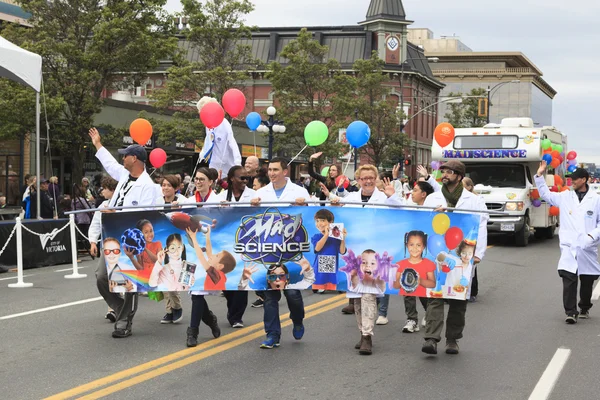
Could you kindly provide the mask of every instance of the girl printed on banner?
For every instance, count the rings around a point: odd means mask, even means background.
[[[146,245],[144,251],[135,257],[133,254],[134,250],[132,249],[125,248],[125,253],[129,258],[131,262],[137,270],[152,270],[154,267],[158,259],[158,254],[162,249],[162,245],[160,241],[154,242],[155,235],[152,223],[148,220],[143,219],[137,222],[136,227],[138,229],[142,232]]]
[[[150,287],[157,287],[162,290],[169,291],[187,291],[194,283],[193,277],[189,285],[185,285],[179,282],[179,278],[182,270],[186,262],[186,250],[180,234],[176,233],[168,236],[165,249],[158,252],[157,259],[150,276],[149,283]]]
[[[436,265],[430,260],[423,257],[427,249],[427,236],[424,232],[415,230],[406,233],[404,242],[406,255],[407,250],[409,254],[409,257],[397,263],[398,268],[396,274],[396,278],[394,282],[394,288],[399,289],[402,296],[411,295],[419,297],[427,297],[427,288],[434,288],[436,284],[435,275]]]

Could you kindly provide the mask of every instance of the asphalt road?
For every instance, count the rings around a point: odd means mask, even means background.
[[[402,298],[391,298],[388,326],[376,326],[373,356],[359,356],[353,347],[359,337],[354,317],[339,313],[345,302],[343,295],[304,293],[309,317],[305,320],[306,334],[302,341],[293,340],[289,324],[284,329],[281,348],[261,351],[258,347],[264,336],[262,329],[262,310],[248,307],[244,319],[246,328],[235,330],[227,326],[225,300],[215,295],[207,300],[219,318],[223,333],[220,339],[214,340],[205,326],[200,326],[199,347],[192,349],[185,348],[185,334],[190,312],[190,300],[185,296],[183,323],[163,326],[159,322],[164,312],[163,304],[141,297],[132,337],[118,340],[111,337],[112,325],[103,318],[106,308],[95,287],[95,261],[82,262],[81,272],[89,274],[86,279],[64,280],[66,266],[25,270],[25,281],[35,284],[29,289],[8,289],[7,284],[15,281],[13,273],[0,274],[0,361],[1,399],[75,398],[164,399],[189,398],[222,399],[242,396],[249,399],[371,398],[458,399],[528,399],[546,369],[551,374],[556,368],[548,366],[559,348],[570,349],[569,356],[549,399],[595,399],[600,397],[594,384],[600,362],[600,315],[592,311],[592,318],[572,326],[564,324],[561,297],[562,286],[556,271],[558,240],[534,241],[526,248],[515,248],[492,236],[486,257],[479,268],[480,294],[477,302],[469,304],[464,339],[460,341],[461,354],[452,357],[443,353],[443,342],[436,357],[421,353],[422,333],[407,334],[400,332],[405,320]],[[25,315],[18,314],[85,300],[89,301]],[[551,378],[539,385],[547,389],[554,384]],[[282,299],[282,315],[287,310]]]

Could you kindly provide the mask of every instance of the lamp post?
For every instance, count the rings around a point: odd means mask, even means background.
[[[487,113],[486,123],[490,124],[490,110],[492,93],[491,92],[495,89],[500,87],[506,84],[513,83],[520,83],[520,80],[512,80],[507,82],[502,82],[492,87],[491,89],[489,85],[488,84],[487,95],[487,106],[486,115]]]
[[[273,142],[274,138],[273,136],[273,132],[279,133],[283,133],[286,131],[286,127],[284,126],[284,122],[280,120],[275,120],[276,108],[272,106],[269,106],[266,111],[269,116],[268,120],[263,120],[257,129],[258,132],[263,133],[268,133],[268,156],[269,162],[272,158]]]

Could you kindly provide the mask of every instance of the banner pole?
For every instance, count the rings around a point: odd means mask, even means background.
[[[8,285],[9,288],[23,288],[32,287],[34,283],[27,283],[23,281],[23,257],[22,234],[22,225],[21,218],[17,216],[16,221],[16,233],[17,255],[17,283],[9,284]]]
[[[69,217],[70,232],[71,238],[72,265],[73,269],[73,273],[63,276],[67,279],[76,279],[88,277],[86,274],[81,274],[78,272],[77,253],[77,244],[76,235],[74,214],[70,214]]]

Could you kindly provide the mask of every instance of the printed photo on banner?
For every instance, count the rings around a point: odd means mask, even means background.
[[[243,208],[207,206],[199,209],[187,209],[164,212],[156,211],[136,211],[103,215],[103,233],[104,255],[112,291],[148,292],[202,290],[259,290],[318,289],[366,293],[466,299],[473,273],[473,258],[477,241],[479,214],[441,213],[403,209],[324,207],[267,207]]]

